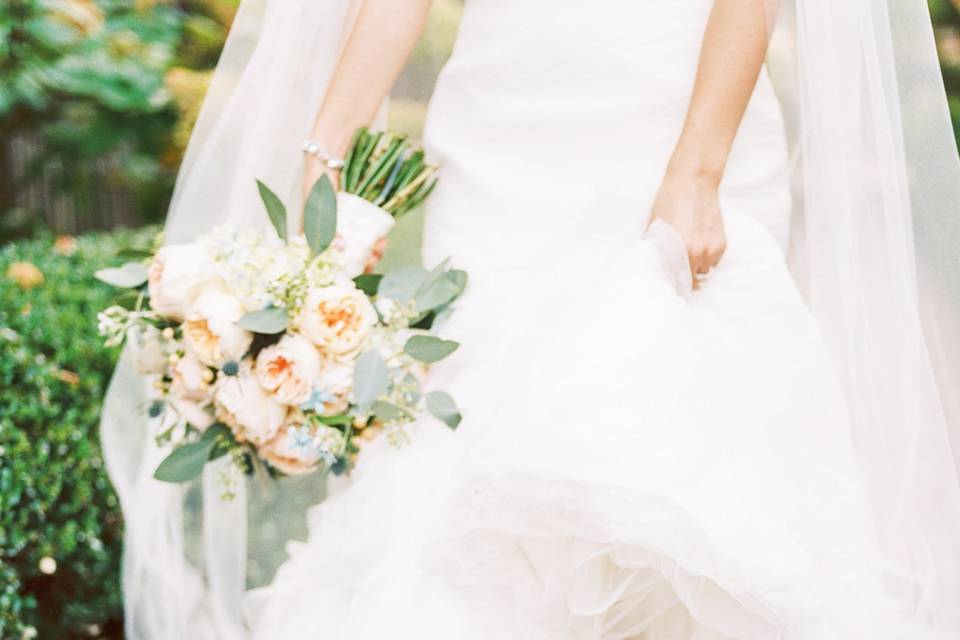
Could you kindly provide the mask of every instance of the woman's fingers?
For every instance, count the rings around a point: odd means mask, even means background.
[[[726,250],[726,241],[722,231],[708,239],[692,241],[688,246],[688,256],[695,289],[706,280],[711,271],[719,262]]]

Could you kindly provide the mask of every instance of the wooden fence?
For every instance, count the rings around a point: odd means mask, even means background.
[[[81,189],[73,189],[71,193],[58,188],[57,176],[63,174],[63,166],[46,166],[40,161],[42,149],[36,136],[28,132],[15,134],[0,141],[0,210],[5,211],[7,225],[25,226],[42,226],[60,233],[77,233],[98,229],[108,229],[120,226],[134,226],[142,222],[134,211],[132,193],[119,184],[117,156],[102,157],[90,161],[83,169],[86,185]]]

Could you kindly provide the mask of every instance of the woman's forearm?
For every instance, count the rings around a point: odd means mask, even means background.
[[[694,90],[684,128],[670,163],[670,172],[719,183],[731,148],[763,65],[769,42],[771,10],[770,0],[715,0],[704,37]]]
[[[406,62],[421,32],[432,0],[369,0],[364,2],[331,80],[327,94],[320,108],[312,134],[331,153],[343,156],[348,146],[352,135],[358,127],[367,125],[371,122],[385,97],[389,92]]]

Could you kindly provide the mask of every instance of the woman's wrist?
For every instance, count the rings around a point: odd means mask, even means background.
[[[690,181],[705,187],[719,187],[723,174],[725,162],[725,158],[716,153],[712,153],[701,147],[689,145],[678,145],[670,159],[666,173],[669,178]]]
[[[730,148],[730,144],[696,125],[692,118],[686,124],[668,164],[667,174],[673,177],[693,181],[704,186],[719,187],[725,168]]]
[[[340,158],[344,158],[356,129],[349,121],[335,122],[330,118],[320,116],[311,132],[309,139],[315,142],[326,154]]]

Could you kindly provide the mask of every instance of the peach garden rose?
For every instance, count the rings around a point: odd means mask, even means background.
[[[251,442],[257,445],[262,445],[272,438],[282,426],[287,416],[288,408],[279,403],[259,384],[250,364],[244,361],[234,376],[224,376],[218,381],[215,393],[218,418],[230,427],[240,442]]]
[[[244,314],[241,304],[234,296],[217,291],[210,291],[200,296],[190,309],[182,326],[184,343],[188,351],[204,364],[218,368],[228,361],[239,361],[251,345],[253,334],[239,326],[238,322]]]
[[[365,341],[377,320],[377,313],[367,296],[351,283],[312,288],[307,295],[300,313],[299,322],[299,331],[323,352],[333,357],[341,357],[356,352]]]
[[[256,376],[262,387],[271,394],[281,404],[297,406],[307,401],[320,378],[322,367],[321,357],[316,348],[302,336],[294,334],[287,334],[277,344],[267,347],[260,351],[256,361]]]

